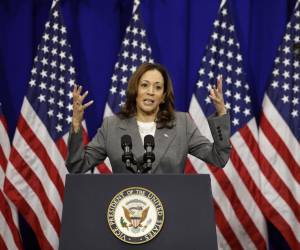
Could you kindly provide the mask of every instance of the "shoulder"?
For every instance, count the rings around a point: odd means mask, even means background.
[[[121,119],[116,115],[112,115],[105,117],[103,120],[102,127],[110,127],[120,123]]]
[[[175,123],[177,127],[185,126],[192,121],[192,119],[189,113],[187,112],[182,112],[176,111],[175,114]]]

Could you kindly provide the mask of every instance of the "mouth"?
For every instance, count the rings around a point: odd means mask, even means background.
[[[154,100],[150,99],[145,99],[143,100],[144,104],[148,105],[152,105],[154,102]]]

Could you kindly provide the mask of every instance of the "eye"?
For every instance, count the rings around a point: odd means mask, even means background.
[[[143,82],[139,84],[141,85],[140,86],[143,88],[147,88],[148,84],[149,83]]]
[[[163,88],[162,85],[156,85],[156,89],[159,90],[161,90]]]

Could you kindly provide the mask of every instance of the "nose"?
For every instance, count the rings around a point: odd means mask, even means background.
[[[149,88],[147,90],[147,94],[152,95],[154,95],[155,91],[155,87],[153,85],[149,86]]]

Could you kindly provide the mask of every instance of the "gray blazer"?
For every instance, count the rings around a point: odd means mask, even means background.
[[[229,158],[231,146],[229,141],[230,133],[230,120],[228,114],[220,117],[215,116],[208,118],[208,123],[215,143],[212,143],[205,137],[201,134],[196,125],[188,113],[176,112],[175,115],[174,127],[170,129],[166,128],[157,128],[154,136],[155,144],[154,152],[155,156],[155,160],[152,165],[151,173],[159,174],[164,173],[183,173],[188,153],[206,162],[219,167],[224,167]],[[132,139],[132,151],[138,162],[142,162],[145,151],[143,145],[135,117],[127,119],[121,119],[115,115],[104,119],[102,126],[90,143],[84,147],[82,137],[82,131],[75,133],[71,131],[69,136],[68,145],[68,157],[66,161],[66,165],[70,173],[80,173],[85,172],[97,165],[108,157],[112,165],[113,173],[130,173],[123,164],[121,157],[123,153],[120,141],[122,136],[126,134],[130,135]]]

